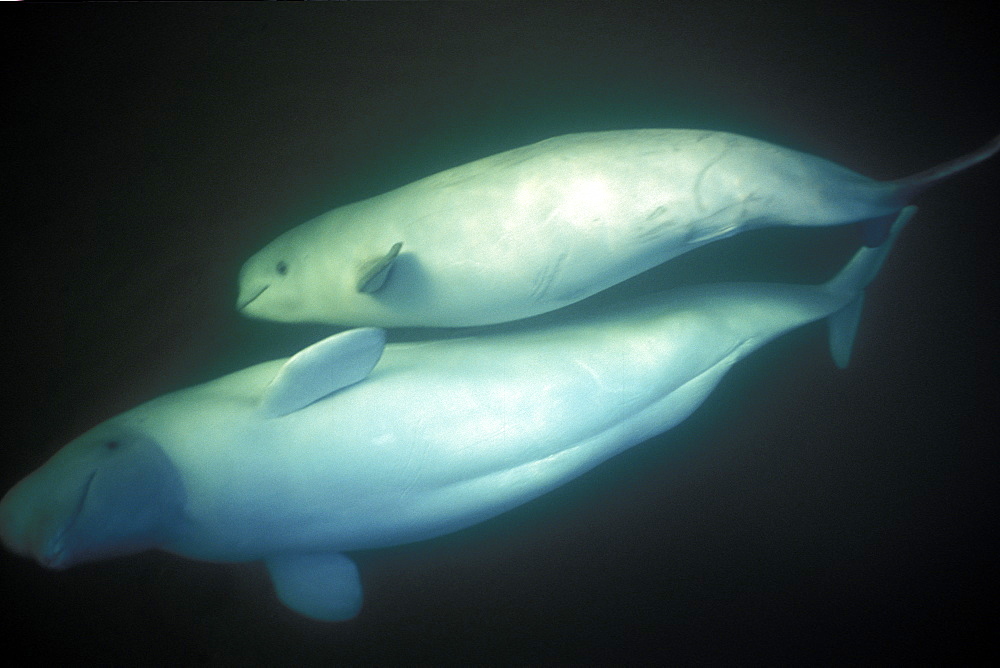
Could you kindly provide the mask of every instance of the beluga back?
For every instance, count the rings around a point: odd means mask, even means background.
[[[966,156],[904,179],[879,182],[820,158],[735,134],[685,129],[648,129],[563,135],[456,167],[375,197],[335,209],[286,232],[246,261],[239,275],[238,310],[249,317],[288,322],[310,322],[349,326],[472,326],[516,320],[567,306],[699,246],[749,230],[772,226],[826,226],[861,223],[872,247],[879,244],[898,213],[923,189],[998,152],[1000,136]]]

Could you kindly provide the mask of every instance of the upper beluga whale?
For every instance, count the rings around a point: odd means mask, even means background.
[[[897,213],[923,189],[998,152],[1000,136],[966,156],[906,178],[880,183],[823,159],[750,138],[722,132],[647,129],[562,135],[453,168],[372,198],[337,208],[286,232],[244,262],[239,278],[238,310],[247,316],[278,321],[389,327],[419,326],[446,327],[494,324],[540,314],[578,301],[697,247],[748,230],[772,226],[824,226],[860,223],[871,245],[877,245]]]
[[[304,616],[331,621],[355,617],[363,601],[358,569],[345,551],[397,545],[458,531],[524,503],[572,479],[627,448],[677,425],[701,404],[734,363],[777,336],[806,323],[828,317],[832,355],[841,367],[847,363],[865,291],[915,207],[902,210],[885,244],[860,250],[834,278],[820,286],[738,283],[686,287],[644,298],[602,314],[547,323],[524,321],[473,336],[386,345],[383,329],[352,329],[320,341],[292,357],[256,365],[202,385],[167,394],[110,419],[75,439],[0,500],[0,537],[8,548],[54,568],[155,548],[200,560],[264,562],[281,601]]]

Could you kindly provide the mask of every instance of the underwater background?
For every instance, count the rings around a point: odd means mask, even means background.
[[[244,260],[276,235],[318,214],[480,157],[568,132],[649,127],[688,127],[736,132],[821,156],[877,179],[905,176],[969,152],[1000,132],[998,23],[992,2],[918,8],[912,3],[334,3],[109,3],[70,5],[6,3],[0,9],[8,84],[3,109],[6,349],[0,482],[4,492],[82,430],[146,400],[269,359],[289,355],[334,329],[248,321],[234,313],[236,273]],[[780,664],[962,660],[995,630],[997,498],[995,295],[1000,159],[995,158],[920,196],[919,211],[870,290],[851,366],[838,372],[829,357],[822,323],[797,330],[742,361],[689,420],[532,503],[458,534],[398,548],[356,553],[367,597],[359,619],[328,625],[300,617],[278,603],[262,566],[200,563],[155,552],[53,572],[0,552],[5,654],[28,665],[61,662],[113,665],[474,665],[634,662]],[[603,301],[686,283],[726,280],[818,282],[831,276],[859,245],[853,229],[757,231],[705,247],[594,297]],[[410,330],[391,332],[391,341],[430,335]]]

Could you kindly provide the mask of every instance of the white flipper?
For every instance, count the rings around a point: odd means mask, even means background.
[[[288,607],[305,616],[322,621],[342,621],[356,617],[362,607],[363,593],[357,566],[349,557],[337,552],[284,555],[267,559],[266,564],[279,599]]]
[[[383,287],[402,246],[402,242],[397,242],[390,249],[387,254],[369,261],[360,268],[357,289],[361,293],[374,293]]]
[[[296,411],[342,388],[353,384],[367,377],[382,355],[386,340],[384,330],[373,328],[361,328],[343,332],[327,338],[302,350],[286,362],[265,390],[258,409],[268,417],[279,417]]]

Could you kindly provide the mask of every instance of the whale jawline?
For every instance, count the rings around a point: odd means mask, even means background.
[[[66,537],[74,527],[82,512],[92,484],[97,474],[97,471],[91,473],[83,487],[81,494],[73,514],[63,527],[53,538],[49,540],[44,550],[38,555],[38,559],[45,567],[57,570],[63,570],[72,565],[71,558],[66,552],[67,546],[65,541]]]
[[[246,301],[237,304],[237,310],[243,310],[264,293],[270,286],[270,283],[262,288],[254,295]]]

